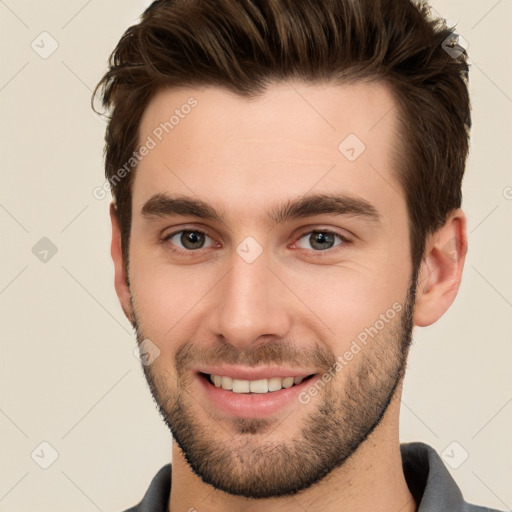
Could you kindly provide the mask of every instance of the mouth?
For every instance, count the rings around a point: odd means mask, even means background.
[[[200,377],[210,385],[224,390],[230,392],[238,394],[270,394],[278,392],[282,390],[298,386],[302,383],[311,379],[317,374],[313,374],[301,376],[273,377],[251,380],[239,379],[224,375],[208,374],[202,372],[198,372]]]
[[[195,368],[196,386],[195,391],[198,401],[202,403],[207,410],[214,411],[230,418],[256,418],[269,417],[275,414],[284,415],[290,408],[297,409],[305,406],[299,397],[312,385],[311,380],[320,375],[314,368],[297,368],[272,366],[248,367],[223,365],[207,367]]]

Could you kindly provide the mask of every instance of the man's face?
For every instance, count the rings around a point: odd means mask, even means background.
[[[403,192],[394,174],[399,149],[396,112],[391,94],[381,85],[310,85],[295,83],[271,85],[259,99],[247,100],[217,88],[161,91],[150,103],[141,122],[140,143],[151,147],[137,169],[133,185],[133,212],[129,256],[130,294],[139,342],[146,341],[159,356],[144,368],[152,393],[184,456],[201,479],[227,492],[253,498],[291,494],[318,481],[352,455],[384,415],[404,369],[411,333],[415,285],[410,258],[408,215]],[[276,377],[304,377],[304,381],[292,386]],[[191,210],[192,201],[209,207]],[[209,377],[215,373],[218,388]],[[171,125],[161,128],[174,115]]]

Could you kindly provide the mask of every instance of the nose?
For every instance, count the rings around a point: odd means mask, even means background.
[[[216,288],[216,307],[213,308],[210,325],[215,334],[240,350],[244,350],[268,337],[283,339],[289,335],[291,324],[292,313],[286,304],[287,295],[285,286],[276,276],[276,271],[269,268],[269,261],[264,252],[255,261],[248,263],[235,252],[231,261],[232,265],[231,270],[221,281]]]

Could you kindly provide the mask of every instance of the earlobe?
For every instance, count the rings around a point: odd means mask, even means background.
[[[461,282],[463,268],[467,251],[467,223],[465,215],[460,208],[451,214],[446,223],[427,239],[425,255],[420,269],[416,294],[416,302],[414,316],[414,324],[421,327],[427,326],[436,322],[449,308],[456,296]]]
[[[122,251],[121,233],[117,208],[115,202],[110,203],[110,213],[112,228],[111,254],[114,265],[115,275],[115,289],[124,313],[132,325],[134,325],[134,318],[126,267]]]

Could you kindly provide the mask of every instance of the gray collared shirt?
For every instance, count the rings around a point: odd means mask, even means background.
[[[460,490],[439,456],[433,448],[421,442],[400,444],[404,474],[410,491],[418,505],[418,512],[500,512],[498,510],[468,504],[464,500]],[[171,464],[166,464],[154,477],[142,501],[136,506],[124,512],[167,512],[168,503],[171,486]]]

